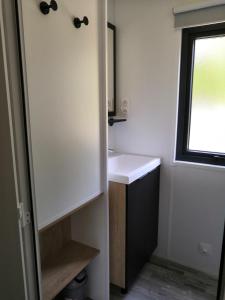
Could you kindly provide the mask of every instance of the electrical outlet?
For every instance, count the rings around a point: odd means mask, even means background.
[[[129,103],[128,99],[124,99],[121,101],[120,110],[122,115],[127,117],[129,108]]]
[[[212,246],[213,245],[206,243],[202,242],[200,243],[199,244],[199,253],[204,256],[211,256],[213,251]]]

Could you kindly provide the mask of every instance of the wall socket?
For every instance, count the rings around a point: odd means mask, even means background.
[[[123,99],[122,101],[121,99],[120,107],[120,111],[123,116],[127,117],[129,109],[129,103],[128,99]]]
[[[202,242],[200,243],[199,244],[199,248],[198,246],[199,252],[202,256],[211,256],[213,251],[212,245],[207,243]]]

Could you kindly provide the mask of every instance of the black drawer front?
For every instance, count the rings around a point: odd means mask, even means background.
[[[136,181],[126,187],[127,191],[126,196],[127,213],[126,228],[126,288],[129,288],[146,262],[149,261],[150,256],[157,247],[158,235],[158,224],[159,202],[159,183],[160,169],[159,167],[139,180]]]

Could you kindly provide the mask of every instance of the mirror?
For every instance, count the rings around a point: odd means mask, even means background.
[[[111,116],[115,116],[116,114],[116,28],[113,24],[109,23],[108,24],[108,115]]]

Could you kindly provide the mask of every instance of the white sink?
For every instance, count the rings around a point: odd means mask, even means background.
[[[160,158],[151,157],[147,156],[136,155],[124,154],[114,152],[110,152],[108,159],[108,177],[109,181],[125,184],[129,184],[142,177],[157,168],[161,164]]]

